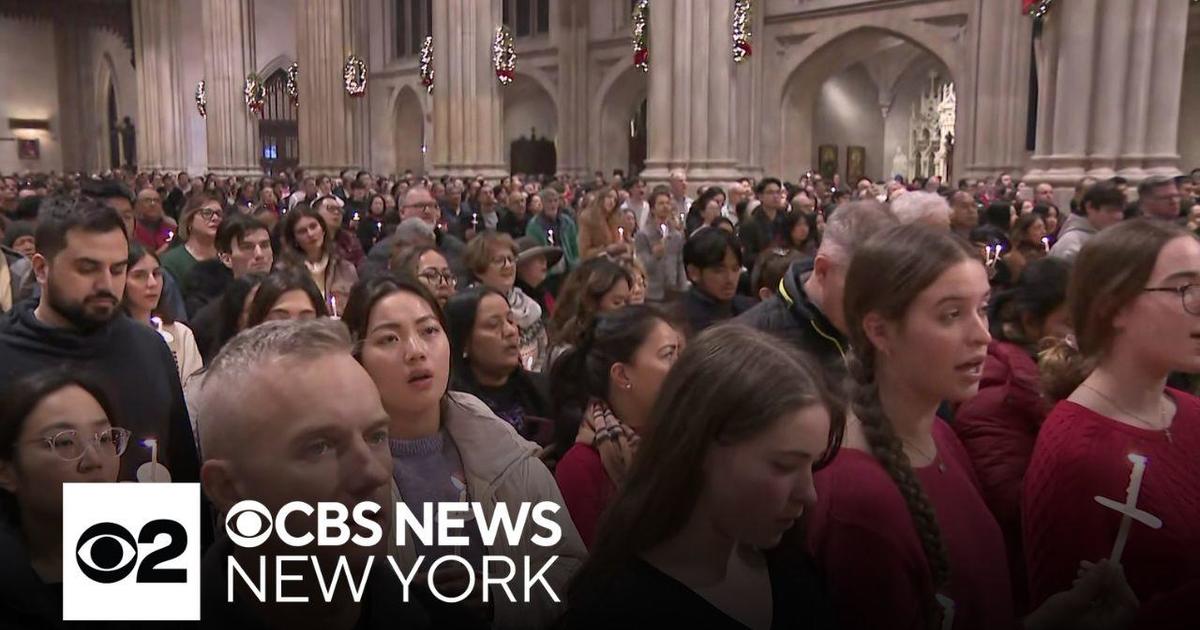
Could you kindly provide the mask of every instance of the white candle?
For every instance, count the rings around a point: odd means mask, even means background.
[[[336,296],[330,294],[331,313],[331,317],[337,320],[338,316],[338,312],[337,307]]]
[[[172,241],[174,236],[174,232],[170,230],[168,230],[167,235],[167,239],[166,239],[168,243]]]
[[[554,244],[554,233],[553,229],[548,229],[548,237],[549,245],[553,246]]]
[[[625,231],[623,227],[619,227],[618,230],[619,235],[619,239],[623,241],[625,237]]]
[[[143,441],[143,445],[149,447],[151,450],[151,481],[157,482],[157,470],[158,466],[157,447],[157,440],[153,438],[148,438]]]
[[[1041,240],[1045,253],[1049,253],[1051,248],[1050,241],[1049,237],[1043,237]]]
[[[669,229],[665,223],[660,225],[660,230],[663,240],[667,238],[669,234]]]
[[[1128,538],[1132,522],[1135,520],[1153,529],[1161,528],[1163,522],[1158,517],[1137,508],[1137,503],[1140,493],[1140,489],[1148,459],[1144,456],[1132,453],[1128,457],[1133,465],[1130,476],[1130,480],[1125,499],[1123,503],[1105,497],[1095,496],[1094,499],[1103,506],[1123,514],[1116,539],[1109,557],[1110,562],[1119,564]]]

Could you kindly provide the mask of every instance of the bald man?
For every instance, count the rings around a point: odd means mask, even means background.
[[[144,188],[137,193],[134,206],[136,221],[134,229],[134,238],[149,250],[158,253],[164,252],[170,244],[170,239],[176,229],[175,222],[165,217],[160,194],[152,188]]]
[[[206,372],[199,397],[197,424],[203,455],[201,481],[204,492],[223,515],[242,500],[257,500],[273,514],[290,501],[341,503],[351,512],[358,503],[372,501],[383,507],[374,518],[385,532],[390,532],[391,460],[388,438],[389,419],[372,378],[352,356],[352,343],[343,324],[323,317],[317,320],[268,322],[239,334],[222,349]],[[272,535],[259,548],[242,548],[223,536],[206,552],[202,565],[202,617],[205,628],[273,627],[327,629],[425,627],[429,624],[418,604],[403,604],[399,583],[386,563],[372,568],[361,603],[354,601],[344,579],[327,604],[312,564],[298,561],[288,564],[288,574],[302,579],[287,582],[287,596],[308,596],[309,603],[260,603],[241,579],[235,580],[233,602],[227,600],[228,559],[231,555],[253,580],[258,577],[259,556],[267,556],[268,584],[275,584],[273,571],[277,554],[318,557],[326,580],[341,557],[345,558],[353,576],[361,576],[369,555],[384,556],[388,539],[386,533],[374,548],[355,545],[293,548]],[[286,519],[291,534],[317,533],[315,518],[296,513]],[[370,534],[350,524],[352,534]]]

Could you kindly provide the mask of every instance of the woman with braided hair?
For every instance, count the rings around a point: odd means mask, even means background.
[[[982,629],[1017,627],[1002,533],[983,499],[968,456],[950,428],[935,415],[941,401],[963,402],[977,391],[990,338],[986,313],[989,296],[987,272],[968,243],[917,224],[887,229],[860,246],[848,268],[844,302],[847,325],[853,351],[851,409],[841,454],[815,478],[819,500],[808,524],[808,545],[824,570],[841,628],[939,628]],[[1119,570],[1105,562],[1084,573],[1073,590],[1058,594],[1025,620],[1025,627],[1068,628],[1087,613],[1083,621],[1128,619],[1114,612],[1127,612],[1126,600],[1108,596],[1125,586]]]

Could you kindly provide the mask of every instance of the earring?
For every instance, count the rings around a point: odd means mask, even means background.
[[[627,390],[631,390],[632,388],[632,384],[631,382],[625,384],[625,389]]]

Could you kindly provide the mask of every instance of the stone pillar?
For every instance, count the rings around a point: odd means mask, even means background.
[[[588,73],[589,7],[584,0],[565,0],[551,5],[554,28],[551,33],[557,44],[559,68],[558,77],[558,134],[559,140],[557,169],[560,173],[586,177],[590,166],[597,166],[588,163],[588,142],[590,125],[591,95],[588,90]]]
[[[980,2],[980,18],[975,28],[976,56],[975,76],[979,78],[973,129],[968,130],[960,117],[958,125],[956,148],[966,148],[966,141],[970,139],[970,155],[963,156],[969,176],[994,176],[1001,171],[1018,171],[1025,160],[1025,143],[1029,88],[1030,56],[1033,22],[1020,11],[1019,2]],[[965,96],[961,80],[957,86],[960,102]]]
[[[245,78],[255,70],[255,45],[253,19],[253,0],[203,0],[202,12],[207,110],[206,126],[208,170],[219,175],[254,175],[262,172],[258,159],[257,118],[245,106],[243,90]],[[179,98],[191,98],[191,88]]]
[[[650,63],[648,116],[649,142],[645,178],[652,182],[665,181],[672,169],[683,169],[688,175],[690,186],[712,183],[726,184],[741,175],[736,156],[735,127],[732,121],[740,100],[748,103],[753,91],[734,90],[735,72],[730,31],[733,0],[712,0],[704,4],[683,0],[656,0],[651,3]],[[690,95],[681,100],[679,95]]]
[[[137,152],[140,170],[179,171],[186,164],[185,149],[186,136],[181,105],[185,102],[186,90],[181,84],[181,75],[177,50],[181,36],[178,21],[179,9],[175,0],[135,0],[132,9],[137,82]]]
[[[88,105],[95,101],[95,77],[90,64],[89,33],[78,21],[62,20],[54,24],[56,70],[58,93],[58,116],[56,132],[60,139],[63,171],[79,171],[88,172],[100,170],[100,165],[96,158],[98,154],[97,143],[103,141],[98,133],[97,108]]]
[[[1037,149],[1027,179],[1047,181],[1061,187],[1073,186],[1084,174],[1103,179],[1116,174],[1136,182],[1150,175],[1178,175],[1179,160],[1177,139],[1187,30],[1188,0],[1162,0],[1137,4],[1126,0],[1079,0],[1068,3],[1056,3],[1045,19],[1039,65],[1042,74]]]
[[[344,89],[343,68],[348,55],[354,54],[365,61],[369,58],[365,25],[365,3],[360,0],[301,0],[296,4],[297,41],[299,72],[299,140],[300,164],[313,172],[335,174],[347,169],[357,170],[368,166],[369,103],[366,95],[351,97]],[[367,92],[379,88],[368,81]]]
[[[433,29],[435,45],[437,81],[433,94],[433,174],[437,175],[502,177],[508,173],[504,157],[501,89],[515,89],[500,86],[495,76],[491,59],[491,46],[495,29],[502,23],[501,0],[441,0],[433,3]]]

